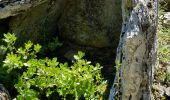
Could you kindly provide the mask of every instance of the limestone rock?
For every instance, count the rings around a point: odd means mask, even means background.
[[[170,87],[169,87],[165,89],[165,91],[166,95],[170,97]]]
[[[2,84],[0,84],[0,100],[10,100],[10,96],[8,92]]]
[[[43,40],[44,37],[48,38],[48,36],[53,35],[59,35],[64,41],[73,42],[76,44],[80,45],[96,47],[110,47],[117,46],[119,38],[119,34],[121,29],[121,5],[120,1],[116,0],[99,0],[95,1],[91,0],[73,0],[69,1],[65,0],[51,0],[49,1],[45,1],[35,7],[33,7],[26,12],[21,15],[14,17],[11,18],[9,26],[10,30],[14,33],[18,34],[19,37],[22,37],[22,39],[28,38],[34,41],[39,41]]]
[[[104,47],[113,46],[113,44],[118,42],[119,38],[120,29],[121,25],[121,4],[119,0],[74,0],[66,2],[68,3],[66,9],[63,10],[63,13],[61,18],[59,21],[59,28],[61,37],[68,40],[72,41],[81,45],[97,47]]]
[[[15,16],[27,10],[32,7],[34,7],[48,0],[35,0],[32,2],[29,0],[1,0],[0,3],[0,19],[3,19],[11,16]]]
[[[34,42],[47,42],[51,36],[52,39],[54,34],[58,32],[57,23],[58,20],[62,11],[62,7],[64,7],[64,1],[66,0],[58,0],[54,3],[50,1],[45,2],[35,7],[34,7],[28,11],[18,16],[14,17],[12,17],[9,23],[9,30],[16,34],[20,41],[22,42],[25,40],[30,40]]]
[[[170,12],[164,12],[164,13],[161,17],[162,21],[163,21],[162,25],[165,27],[168,27],[170,22]]]
[[[158,13],[157,11],[158,7],[158,2],[153,0],[154,1],[146,0],[122,0],[122,17],[123,15],[122,31],[120,40],[119,45],[117,51],[117,55],[116,60],[118,71],[115,80],[115,84],[113,84],[113,87],[110,92],[110,96],[109,100],[118,100],[116,99],[125,100],[151,100],[151,90],[152,84],[153,74],[156,58],[156,46],[157,42],[156,36]]]
[[[170,75],[170,64],[168,65],[167,66],[167,73],[169,73]]]

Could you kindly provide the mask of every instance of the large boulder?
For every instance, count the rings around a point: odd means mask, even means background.
[[[24,40],[28,40],[28,39],[35,42],[44,42],[48,41],[50,37],[54,37],[51,35],[56,35],[58,32],[58,28],[57,23],[62,12],[62,8],[63,8],[65,4],[65,0],[58,0],[54,2],[48,1],[44,2],[37,6],[30,9],[26,12],[22,14],[15,17],[12,17],[9,23],[9,30],[14,33],[18,35],[16,36],[19,37],[20,41],[23,42]]]
[[[44,0],[44,2],[39,3],[39,5],[36,3],[37,6],[30,9],[27,9],[27,12],[15,17],[12,17],[10,21],[9,27],[10,31],[11,31],[17,34],[23,39],[28,38],[37,41],[42,40],[46,37],[47,38],[52,35],[57,35],[59,32],[59,36],[64,40],[69,42],[73,42],[76,44],[95,47],[112,47],[116,45],[116,47],[119,39],[119,35],[121,28],[121,5],[120,1],[116,0],[99,0],[95,1],[91,0],[69,0],[71,1],[63,0],[54,0],[52,1]],[[16,14],[11,15],[12,16]]]
[[[79,44],[82,45],[90,46],[95,47],[104,47],[113,46],[115,41],[115,43],[117,43],[119,39],[119,35],[121,28],[121,4],[119,0],[71,0],[73,1],[68,1],[67,7],[63,10],[63,13],[58,25],[59,26],[60,34],[63,38],[74,42]]]
[[[0,100],[10,100],[10,96],[8,92],[8,90],[6,90],[6,89],[1,83],[0,86]]]

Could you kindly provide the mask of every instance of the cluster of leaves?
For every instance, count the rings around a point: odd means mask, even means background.
[[[102,67],[98,64],[94,65],[96,66],[91,65],[91,62],[84,59],[82,58],[86,55],[82,52],[78,52],[78,54],[74,56],[75,60],[74,60],[72,65],[70,66],[66,63],[61,63],[57,61],[57,58],[50,59],[46,57],[46,58],[42,59],[38,59],[37,55],[40,51],[41,47],[42,46],[38,44],[34,45],[31,41],[26,42],[24,47],[21,47],[17,48],[14,46],[16,39],[15,35],[9,33],[4,35],[5,39],[4,40],[7,44],[6,46],[2,46],[2,49],[7,52],[8,50],[8,52],[4,61],[3,67],[5,67],[10,72],[14,70],[15,70],[19,71],[18,76],[18,80],[16,84],[15,83],[15,87],[19,93],[16,98],[19,100],[36,100],[40,99],[41,95],[45,94],[47,98],[51,96],[54,93],[58,93],[64,100],[69,95],[71,95],[77,100],[81,98],[87,99],[88,100],[92,100],[99,99],[103,94],[105,90],[104,86],[106,85],[106,81],[104,81],[101,77],[101,69]]]
[[[169,35],[170,31],[170,27],[166,28],[161,28],[158,33],[158,42],[159,40],[158,44],[159,42],[158,47],[158,57],[160,62],[166,62],[167,63],[170,59],[170,50],[169,52],[170,48],[170,33]]]

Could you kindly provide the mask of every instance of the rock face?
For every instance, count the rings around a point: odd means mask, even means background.
[[[2,84],[0,84],[0,100],[10,100],[10,97],[8,92]]]
[[[32,7],[34,7],[48,0],[0,0],[0,19],[2,19],[6,18],[10,16],[15,16],[27,10]]]
[[[19,41],[23,42],[24,40],[28,40],[28,39],[35,42],[41,42],[46,43],[49,39],[50,37],[53,38],[53,36],[57,36],[58,34],[58,21],[61,14],[63,8],[65,4],[65,0],[58,0],[54,2],[50,1],[47,0],[37,6],[30,9],[26,12],[22,14],[15,17],[12,17],[9,22],[9,30],[14,33],[17,34],[17,38],[18,36],[21,40]]]
[[[3,5],[3,8],[0,8],[0,19],[3,19],[12,16],[17,16],[11,18],[9,26],[10,31],[14,32],[14,33],[23,38],[23,37],[38,41],[37,40],[37,37],[41,37],[45,35],[43,34],[47,34],[50,35],[59,33],[60,37],[61,37],[65,40],[75,42],[76,44],[95,47],[108,47],[118,43],[121,24],[121,10],[120,1],[116,0],[99,0],[95,1],[91,0],[73,0],[69,1],[65,0],[36,0],[32,1],[32,0],[25,1],[15,0],[15,3],[14,1]]]
[[[119,34],[121,25],[121,13],[120,4],[121,4],[119,0],[73,0],[68,2],[66,9],[64,9],[63,14],[60,20],[59,21],[59,30],[61,31],[60,35],[64,38],[68,40],[73,41],[81,45],[84,45],[96,47],[104,47],[113,46],[113,42],[117,42],[119,38]]]
[[[118,69],[117,75],[115,79],[115,82],[110,92],[110,96],[109,100],[117,100],[118,98],[121,100],[151,100],[151,92],[153,73],[156,57],[156,35],[158,15],[158,1],[154,0],[122,0],[122,9],[123,23],[121,37],[118,48],[116,61],[117,65],[117,71]]]

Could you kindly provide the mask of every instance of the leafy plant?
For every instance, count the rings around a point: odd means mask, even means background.
[[[57,36],[56,38],[53,38],[53,42],[49,42],[48,45],[49,50],[50,48],[50,51],[53,51],[58,47],[62,46],[62,44],[59,40]]]
[[[86,55],[82,52],[78,52],[78,54],[74,56],[75,60],[73,62],[71,66],[70,65],[69,67],[67,63],[61,63],[57,61],[57,58],[49,59],[50,58],[38,59],[37,56],[37,52],[38,54],[42,46],[38,44],[34,45],[31,41],[26,42],[24,47],[22,47],[16,48],[14,45],[16,38],[14,34],[7,33],[9,34],[4,34],[5,38],[4,40],[7,44],[8,45],[4,46],[4,50],[9,51],[6,56],[3,66],[7,69],[8,69],[8,72],[15,70],[19,71],[17,82],[15,86],[19,94],[16,98],[19,100],[36,100],[40,99],[41,95],[46,94],[46,97],[50,97],[52,94],[57,92],[65,100],[67,96],[71,95],[77,100],[81,98],[85,98],[87,100],[93,100],[101,98],[105,90],[106,80],[105,82],[101,76],[101,68],[100,64],[96,64],[94,67],[91,63],[91,62],[84,59],[82,58]]]
[[[164,23],[165,17],[164,19],[165,15],[164,17],[165,10],[167,10],[167,0],[163,0],[163,2],[160,7],[159,13],[159,17],[158,34],[158,45],[157,62],[157,66],[155,70],[154,81],[153,87],[153,91],[154,97],[161,100],[165,100],[167,99],[165,95],[166,95],[165,91],[163,91],[160,89],[159,88],[160,86],[166,88],[167,88],[168,85],[170,81],[170,73],[167,71],[168,67],[168,63],[170,63],[170,33],[169,35],[170,31],[170,23]],[[159,93],[163,92],[163,94],[162,95]]]
[[[158,55],[159,61],[163,62],[167,62],[170,61],[170,36],[169,32],[170,34],[170,29],[168,28],[162,28],[158,33],[158,42],[159,40],[158,48]]]

